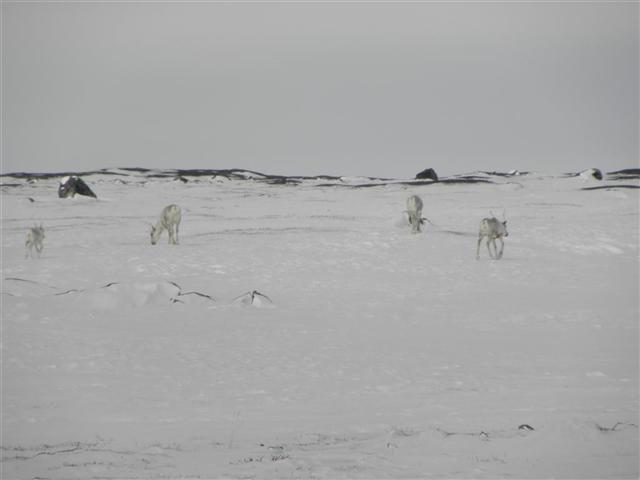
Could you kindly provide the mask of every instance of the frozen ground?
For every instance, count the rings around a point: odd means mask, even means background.
[[[382,185],[377,187],[321,186],[309,179],[300,185],[269,185],[258,181],[193,178],[187,183],[158,178],[93,175],[84,178],[99,198],[58,199],[56,178],[2,190],[2,478],[499,478],[638,478],[638,321],[639,215],[638,189],[618,188],[584,191],[582,187],[621,183],[537,175],[493,179],[493,184]],[[506,208],[509,231],[503,260],[475,259],[477,223],[492,210],[500,216]],[[183,206],[180,246],[149,245],[149,225],[169,202]],[[412,235],[403,220],[404,201],[411,193],[422,196],[431,223],[422,234]],[[24,233],[37,221],[47,229],[42,258],[24,259]],[[234,298],[255,289],[271,298],[249,306]]]

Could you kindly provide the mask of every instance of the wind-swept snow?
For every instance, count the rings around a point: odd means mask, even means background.
[[[201,176],[185,183],[137,175],[93,175],[88,179],[99,198],[58,199],[56,177],[2,190],[2,478],[353,478],[638,477],[638,189],[583,190],[584,186],[616,183],[536,175],[490,178],[494,183],[438,183],[415,185],[392,182],[366,188],[318,185],[314,179],[279,186],[249,179],[220,182]],[[479,220],[505,208],[510,228],[502,260],[475,259]],[[183,210],[179,245],[149,245],[148,230],[162,206],[177,202]],[[422,234],[412,236],[406,223],[405,200],[411,194],[420,195],[429,221]],[[24,259],[24,234],[35,222],[44,224],[47,234],[42,258]]]

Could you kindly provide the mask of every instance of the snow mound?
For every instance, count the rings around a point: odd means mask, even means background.
[[[164,305],[169,306],[172,302],[180,293],[180,288],[171,282],[156,282],[136,283],[111,283],[99,288],[81,292],[77,300],[92,309],[101,310],[117,310],[121,308],[142,307],[149,305]]]

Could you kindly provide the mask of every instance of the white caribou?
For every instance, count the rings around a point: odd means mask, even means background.
[[[35,248],[39,257],[44,246],[43,244],[45,237],[44,226],[43,228],[42,224],[39,226],[35,226],[29,229],[29,231],[27,232],[25,244],[26,252],[25,257],[33,257],[33,249]]]
[[[421,226],[424,222],[424,218],[422,216],[423,203],[420,197],[416,195],[413,195],[408,198],[406,203],[407,207],[408,221],[412,228],[412,233],[419,233],[421,230]]]
[[[498,259],[503,257],[504,243],[503,238],[508,236],[506,225],[507,223],[506,219],[501,221],[494,217],[490,218],[485,218],[481,221],[479,231],[479,236],[477,244],[477,253],[476,258],[479,259],[480,255],[480,247],[482,239],[486,237],[487,248],[491,258]],[[496,239],[500,240],[501,244],[501,250],[498,252],[496,244]],[[494,251],[493,253],[490,247],[492,243]]]
[[[159,239],[162,232],[166,229],[169,237],[168,244],[178,244],[178,237],[179,225],[181,221],[181,210],[179,206],[174,204],[172,204],[165,207],[162,211],[159,219],[155,226],[151,225],[150,239],[152,245],[155,245]]]

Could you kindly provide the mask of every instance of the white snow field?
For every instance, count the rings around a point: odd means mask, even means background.
[[[639,192],[627,182],[534,174],[511,177],[486,176],[494,183],[414,184],[381,181],[379,186],[357,187],[367,179],[306,180],[298,185],[264,183],[258,179],[188,178],[188,183],[143,175],[92,175],[83,177],[99,198],[58,199],[56,177],[35,182],[5,177],[2,192],[2,479],[220,478],[639,478],[639,339]],[[476,261],[478,222],[492,211],[500,218],[506,209],[509,233],[502,260],[490,260],[484,243]],[[163,207],[172,202],[183,208],[179,245],[168,245],[166,233],[151,247],[148,233]],[[422,234],[411,234],[403,212],[410,194],[422,196],[427,223]],[[25,236],[28,228],[41,221],[47,233],[41,258],[25,258]]]

